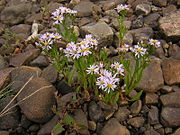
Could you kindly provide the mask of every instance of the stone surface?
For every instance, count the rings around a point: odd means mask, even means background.
[[[153,31],[151,27],[142,27],[144,28],[134,29],[129,31],[133,36],[135,44],[136,43],[139,41],[145,40],[146,41],[150,39],[150,37],[151,39],[153,35]]]
[[[43,125],[39,131],[38,131],[37,135],[44,135],[51,134],[51,132],[52,130],[59,121],[59,116],[57,115],[55,115],[50,121]]]
[[[4,58],[0,56],[0,70],[8,67],[8,63],[7,62]]]
[[[139,14],[147,15],[151,12],[151,8],[150,4],[138,4],[136,7],[136,13]]]
[[[152,129],[148,130],[146,130],[144,134],[145,135],[160,135],[158,132]]]
[[[52,83],[56,82],[58,75],[58,73],[56,69],[53,65],[51,65],[49,66],[42,71],[42,75],[41,76],[46,79],[50,82]]]
[[[30,63],[31,66],[35,66],[42,67],[48,66],[49,62],[46,56],[42,55],[40,55],[32,61]]]
[[[142,101],[140,100],[135,101],[130,107],[130,110],[132,114],[137,114],[141,111],[142,105]]]
[[[151,108],[148,114],[148,122],[152,125],[160,123],[159,122],[159,115],[158,108],[155,106],[151,106]]]
[[[63,95],[65,95],[74,91],[74,89],[67,84],[67,81],[66,83],[63,79],[62,81],[58,82],[57,87],[58,91]]]
[[[168,5],[167,4],[167,0],[153,0],[153,4],[157,6],[161,6],[160,7]]]
[[[180,60],[180,53],[179,53],[180,51],[180,47],[178,45],[174,44],[172,45],[171,45],[169,49],[169,53],[170,57],[176,59]]]
[[[96,130],[96,123],[93,121],[88,121],[88,129],[94,131]]]
[[[26,39],[30,34],[31,30],[31,25],[25,24],[18,24],[20,25],[15,25],[10,28],[10,30],[16,34],[16,37],[18,37],[21,36],[17,34],[25,34]],[[20,37],[20,38],[21,38],[22,37]]]
[[[144,26],[144,20],[143,15],[139,15],[132,23],[132,29],[136,29],[141,28]]]
[[[179,71],[180,67],[180,60],[172,59],[167,59],[163,60],[162,64],[162,68],[164,79],[165,82],[169,85],[176,84],[180,83],[180,69]]]
[[[77,4],[74,8],[74,10],[77,10],[78,12],[78,16],[81,17],[90,16],[92,13],[94,5],[95,6],[92,2],[86,1],[81,1],[81,2]]]
[[[138,4],[142,4],[148,1],[149,0],[128,0],[127,3],[133,7],[131,8],[135,8]]]
[[[180,92],[174,92],[160,96],[160,99],[163,105],[166,106],[176,107],[180,107]]]
[[[143,75],[140,82],[137,87],[138,89],[142,89],[147,92],[155,92],[159,90],[163,85],[164,83],[163,74],[161,68],[161,61],[159,59],[153,58],[148,66],[148,67],[145,68]]]
[[[157,27],[158,25],[158,19],[160,18],[160,14],[158,13],[152,13],[150,14],[144,18],[144,24],[149,26],[153,28]]]
[[[136,117],[132,118],[128,120],[128,124],[132,125],[134,127],[138,128],[142,126],[143,126],[144,122],[145,121],[143,117]]]
[[[111,44],[113,40],[113,36],[114,34],[111,28],[112,27],[109,27],[106,23],[102,22],[98,22],[100,23],[97,23],[93,25],[89,26],[91,25],[86,25],[81,27],[82,35],[88,34],[92,34],[98,41],[99,45],[104,46],[111,45]]]
[[[1,19],[3,23],[12,25],[17,24],[23,21],[25,17],[30,11],[32,7],[31,3],[23,3],[16,5],[12,5],[8,7],[6,7],[2,10],[1,15]]]
[[[6,113],[10,113],[5,115],[1,117],[0,118],[0,130],[14,129],[17,128],[20,122],[20,114],[18,108],[16,106],[14,107]],[[6,106],[13,98],[12,96],[9,96],[7,97],[2,100],[1,99],[0,106],[0,110],[2,111]],[[10,107],[14,106],[16,103],[15,99],[9,106]]]
[[[89,105],[89,109],[88,107],[89,112],[89,116],[91,120],[96,122],[99,121],[103,120],[104,115],[102,110],[99,105],[94,102],[91,102]]]
[[[158,102],[158,98],[159,98],[157,94],[153,93],[146,93],[144,101],[145,101],[145,104],[157,104]]]
[[[124,126],[123,126],[114,118],[113,118],[109,120],[103,128],[100,135],[130,135],[130,133],[128,129]]]
[[[177,41],[180,39],[180,12],[175,12],[177,13],[173,13],[167,16],[163,17],[159,19],[159,26],[162,32],[168,37],[173,39]]]
[[[10,135],[10,132],[8,131],[0,131],[0,135]]]
[[[171,135],[179,135],[180,133],[180,128],[179,128],[175,131],[175,133]]]
[[[17,54],[11,57],[9,61],[9,64],[13,66],[21,66],[28,63],[29,62],[35,58],[39,55],[40,51],[39,49],[32,49],[30,50],[29,50],[25,52]]]
[[[48,121],[53,115],[52,108],[54,104],[55,106],[55,99],[54,95],[55,89],[52,85],[43,78],[33,78],[33,79],[29,81],[29,82],[24,88],[20,94],[18,95],[17,100],[20,101],[24,99],[25,98],[26,98],[22,103],[19,105],[23,113],[29,120],[39,123],[43,123]],[[29,98],[27,98],[26,99],[27,95]]]
[[[117,112],[116,112],[114,116],[117,120],[121,122],[122,121],[123,121],[127,120],[130,114],[129,108],[128,110],[127,107],[119,107]]]
[[[161,116],[161,122],[162,122],[164,126],[171,127],[173,127],[180,126],[180,108],[173,108],[169,107],[165,107],[162,109]]]

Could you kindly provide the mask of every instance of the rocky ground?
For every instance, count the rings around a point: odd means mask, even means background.
[[[117,45],[117,29],[118,27],[116,19],[118,15],[114,8],[119,4],[129,4],[132,8],[126,19],[125,24],[129,29],[125,37],[124,42],[132,45],[141,40],[147,40],[150,38],[159,39],[163,46],[157,50],[152,58],[152,62],[147,68],[137,89],[143,89],[144,93],[141,99],[134,102],[126,103],[120,102],[114,105],[108,105],[95,99],[88,101],[83,101],[79,104],[77,104],[72,114],[75,120],[89,128],[82,130],[78,130],[78,134],[87,135],[176,135],[180,135],[180,49],[180,13],[178,9],[180,5],[180,0],[70,0],[0,0],[0,91],[8,85],[15,95],[22,87],[22,91],[10,105],[12,106],[34,92],[37,92],[33,96],[24,101],[19,103],[16,107],[11,110],[9,114],[0,118],[0,135],[48,135],[56,124],[60,116],[53,113],[52,109],[55,105],[60,112],[68,103],[75,94],[72,88],[67,86],[55,69],[51,64],[51,60],[44,55],[40,50],[35,47],[33,43],[25,43],[24,41],[32,34],[31,29],[34,22],[38,23],[38,32],[43,33],[51,30],[52,23],[49,17],[50,13],[60,6],[68,6],[78,11],[78,16],[76,22],[76,32],[81,36],[88,33],[93,34],[98,40],[101,46],[107,46],[112,56]],[[0,102],[0,112],[11,100],[14,95],[10,95]],[[136,95],[135,89],[130,96]],[[58,90],[61,96],[56,96]],[[44,90],[37,91],[41,88]],[[26,85],[27,81],[30,82]]]

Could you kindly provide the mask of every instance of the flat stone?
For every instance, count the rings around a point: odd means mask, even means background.
[[[134,127],[138,128],[142,126],[143,126],[144,122],[145,121],[143,117],[135,117],[130,119],[129,119],[127,123],[133,126]]]
[[[164,106],[179,107],[180,107],[180,92],[174,92],[160,96],[160,99],[163,105]]]
[[[157,104],[158,102],[158,98],[159,98],[157,94],[153,93],[146,93],[145,98],[145,104]]]
[[[30,35],[31,31],[31,25],[25,24],[17,24],[19,25],[15,25],[10,28],[11,31],[17,34],[21,34],[22,33],[27,35],[28,37]]]
[[[171,127],[176,127],[180,126],[180,108],[173,108],[169,107],[165,107],[162,109],[161,116],[161,122],[162,122],[164,126]]]
[[[158,108],[154,106],[151,106],[151,108],[148,114],[148,122],[152,125],[160,123],[159,122],[159,115]]]
[[[128,107],[119,107],[117,112],[116,112],[114,116],[117,120],[121,122],[122,121],[123,121],[127,120],[130,114],[130,110],[126,108]]]
[[[90,16],[92,14],[93,8],[93,7],[96,5],[91,2],[87,1],[81,1],[81,2],[77,4],[74,8],[74,10],[77,10],[78,12],[78,16],[81,17]]]
[[[134,102],[130,107],[131,113],[136,115],[137,114],[141,111],[142,105],[142,101],[140,100],[138,100]]]
[[[163,59],[162,65],[162,69],[165,82],[169,85],[175,84],[179,84],[180,82],[180,69],[179,71],[180,67],[180,60],[172,59],[165,59],[164,61]]]
[[[148,67],[145,68],[143,75],[140,82],[137,87],[138,89],[142,89],[147,92],[155,92],[159,90],[164,84],[163,74],[161,68],[161,61],[159,59],[155,58],[153,58],[148,66]]]
[[[17,54],[11,57],[9,61],[9,64],[13,66],[21,66],[28,63],[29,62],[34,59],[39,55],[40,51],[39,49],[32,49],[30,50],[29,50],[25,52]]]
[[[48,66],[49,62],[49,61],[46,56],[42,55],[40,55],[32,61],[30,63],[31,66],[43,67]]]
[[[139,14],[147,15],[151,12],[151,8],[150,4],[138,4],[136,7],[136,13]]]
[[[100,22],[98,23],[97,23],[93,25],[89,26],[90,25],[86,25],[81,27],[82,35],[89,34],[91,34],[97,39],[100,46],[104,46],[111,45],[113,40],[113,36],[114,34],[111,28],[112,27],[110,27],[104,22]]]
[[[29,82],[24,88],[20,94],[18,95],[17,100],[19,102],[24,99],[25,99],[20,105],[19,105],[23,114],[30,120],[38,123],[42,123],[46,122],[52,118],[53,114],[52,109],[53,105],[55,105],[55,99],[54,95],[55,89],[52,85],[43,78],[33,78],[33,79],[29,81]],[[24,98],[28,97],[28,96],[30,97],[26,99]]]
[[[130,135],[130,133],[128,129],[124,126],[119,123],[115,118],[110,119],[107,123],[106,123],[101,132],[100,135]]]
[[[180,38],[180,12],[175,12],[177,13],[173,13],[167,16],[163,17],[159,19],[159,26],[164,35],[167,36],[167,37],[172,39],[176,41],[177,39],[177,42]]]

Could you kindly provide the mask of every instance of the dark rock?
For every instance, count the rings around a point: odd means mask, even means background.
[[[55,88],[48,82],[43,78],[32,78],[34,79],[30,80],[28,84],[23,88],[22,92],[18,95],[17,99],[20,103],[21,100],[25,100],[19,105],[23,113],[29,120],[39,123],[43,123],[48,121],[53,115],[52,108],[54,104],[55,106],[55,100],[54,93]],[[29,98],[26,98],[27,97]]]
[[[132,23],[132,28],[135,29],[143,27],[144,23],[144,20],[142,15],[138,16]]]
[[[8,7],[6,7],[2,10],[1,15],[1,19],[3,23],[12,25],[17,24],[21,22],[25,19],[25,17],[30,11],[32,7],[32,4],[30,3],[23,3],[16,5],[12,5]]]
[[[154,106],[151,106],[151,108],[148,114],[148,122],[152,125],[160,123],[159,122],[159,115],[158,108]]]
[[[151,8],[150,4],[138,4],[136,7],[136,13],[138,14],[147,15],[151,12]]]
[[[7,62],[4,58],[0,56],[0,70],[8,67],[8,63]]]
[[[19,119],[20,121],[20,116],[18,108],[16,106],[14,107],[8,111],[2,116],[0,118],[0,129],[2,130],[13,129],[17,128],[20,122]],[[2,111],[9,103],[13,98],[12,96],[9,96],[5,98],[0,102],[0,110]],[[16,103],[16,102],[14,99],[12,102],[6,110],[11,107],[15,105]]]
[[[90,16],[92,14],[93,8],[93,7],[96,5],[91,2],[85,1],[81,1],[81,2],[77,4],[74,8],[74,10],[77,10],[78,12],[78,16],[81,17]]]
[[[180,60],[172,59],[165,59],[164,61],[163,59],[162,65],[162,69],[165,82],[170,85],[175,84],[176,84],[180,83],[180,69],[179,71],[180,67]]]
[[[122,121],[123,121],[127,120],[130,114],[129,108],[128,110],[127,107],[119,107],[117,112],[115,113],[114,117],[118,119],[117,120],[121,122]]]
[[[138,100],[134,102],[130,107],[130,109],[131,113],[136,115],[137,114],[141,111],[142,105],[142,101],[140,100]]]
[[[145,68],[143,75],[140,82],[137,87],[138,89],[142,89],[147,92],[155,92],[157,91],[163,86],[164,82],[163,76],[161,68],[161,61],[159,59],[155,58],[153,58],[150,63],[148,67]],[[151,72],[152,71],[154,72]]]
[[[164,126],[171,127],[173,127],[180,126],[180,108],[173,108],[169,107],[165,107],[162,109],[161,116],[161,122],[162,122]]]
[[[101,135],[130,135],[130,133],[128,129],[124,126],[119,123],[115,118],[113,118],[109,120],[103,128],[101,132]]]
[[[42,55],[39,55],[37,58],[30,62],[31,67],[32,66],[43,67],[48,66],[49,62],[49,61],[46,56]]]
[[[74,91],[74,89],[67,84],[63,79],[62,81],[58,82],[57,86],[57,90],[63,95],[65,95]]]
[[[34,124],[30,126],[29,129],[30,132],[37,132],[39,129],[40,128],[38,124]]]
[[[172,92],[173,88],[172,90],[172,87],[165,85],[164,85],[161,90],[166,93]]]
[[[144,122],[145,121],[143,117],[136,117],[132,118],[128,120],[128,124],[132,125],[134,127],[138,128],[142,126],[143,126]]]
[[[56,69],[53,65],[51,65],[49,66],[42,71],[42,75],[41,76],[46,79],[50,82],[52,83],[56,82],[56,81],[58,77],[58,73]]]
[[[40,51],[39,49],[34,49],[21,53],[17,54],[11,57],[9,61],[9,64],[13,66],[21,66],[28,63],[29,62],[34,59],[39,55]]]
[[[103,112],[99,105],[94,102],[90,102],[88,110],[89,112],[89,116],[91,120],[97,122],[98,121],[102,121],[104,116]]]
[[[29,121],[25,115],[22,115],[21,119],[21,123],[20,123],[23,128],[28,129],[29,127],[32,123],[33,122]]]
[[[166,106],[176,107],[180,107],[180,101],[179,103],[180,99],[180,92],[174,92],[160,96],[160,99],[163,105]]]
[[[99,45],[104,46],[111,45],[113,40],[113,36],[114,34],[111,27],[109,27],[106,23],[102,22],[98,22],[100,23],[97,23],[93,25],[89,26],[90,25],[86,25],[81,27],[82,33],[82,35],[88,34],[92,34],[98,41]]]
[[[146,93],[145,98],[145,104],[157,104],[158,102],[158,95],[154,93]]]
[[[86,128],[87,126],[87,128],[83,129],[79,129],[77,132],[83,135],[90,135],[89,131],[88,130],[88,124],[87,118],[84,112],[80,109],[76,109],[74,112],[74,113],[73,117],[75,121],[79,124],[84,125]]]
[[[167,0],[153,0],[153,4],[157,6],[161,6],[160,7],[168,5],[167,4]]]
[[[57,115],[55,115],[50,121],[43,125],[39,131],[38,131],[37,135],[44,135],[51,134],[52,129],[55,127],[59,120],[59,116]]]
[[[144,18],[144,24],[149,26],[153,28],[157,27],[158,25],[158,19],[160,18],[160,14],[158,13],[154,13],[150,14]]]
[[[152,129],[145,131],[144,135],[161,135],[159,133]]]

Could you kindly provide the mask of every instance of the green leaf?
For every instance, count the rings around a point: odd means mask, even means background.
[[[87,129],[88,129],[88,127],[82,124],[78,124],[78,126],[80,130]]]
[[[53,129],[53,131],[52,129],[53,135],[59,134],[63,132],[65,130],[59,122]]]
[[[131,99],[128,101],[135,101],[139,99],[140,99],[141,94],[142,96],[143,90],[142,90],[138,93]]]
[[[75,121],[71,116],[67,114],[66,116],[65,114],[64,121],[66,124],[71,124],[75,122]]]

